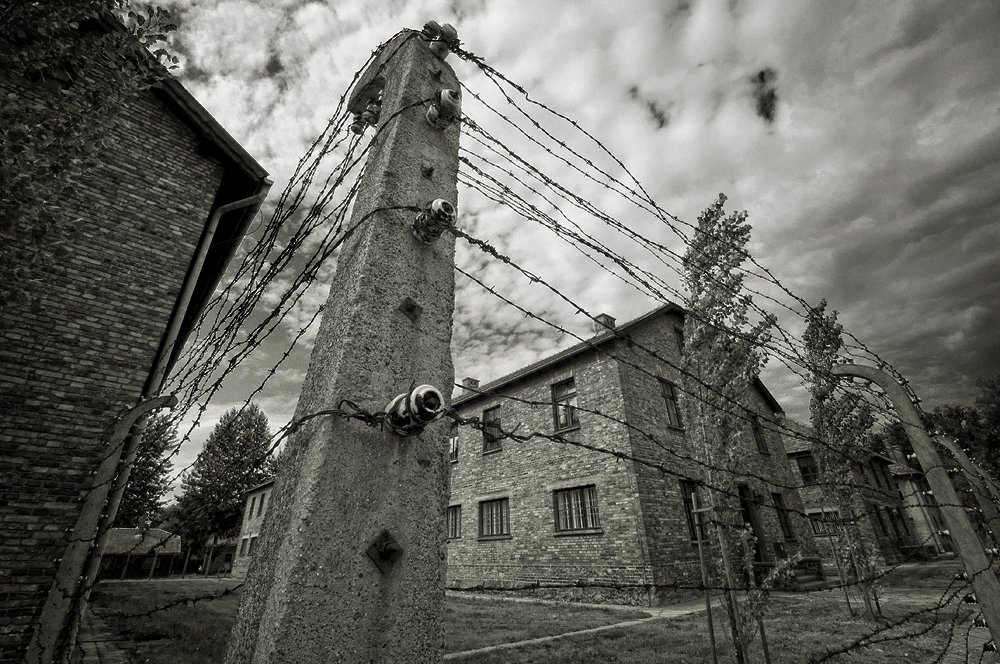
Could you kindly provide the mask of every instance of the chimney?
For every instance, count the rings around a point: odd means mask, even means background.
[[[595,317],[594,324],[594,330],[595,334],[599,335],[609,330],[615,330],[616,321],[615,318],[605,313],[601,313]]]
[[[470,377],[466,377],[462,379],[462,384],[465,393],[472,393],[479,387],[480,383],[478,379]]]

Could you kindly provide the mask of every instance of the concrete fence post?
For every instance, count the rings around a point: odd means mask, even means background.
[[[448,455],[446,423],[434,422],[418,436],[405,437],[368,427],[355,420],[316,417],[290,437],[256,552],[252,558],[226,660],[229,664],[328,662],[439,662],[443,655],[443,628]],[[440,99],[443,90],[460,90],[452,69],[432,52],[421,33],[406,31],[390,41],[359,80],[348,103],[353,112],[377,123],[378,132],[363,175],[349,227],[357,227],[342,249],[295,416],[339,407],[344,398],[375,412],[415,385],[431,384],[449,396],[455,379],[450,349],[454,296],[454,236],[448,232],[427,243],[412,227],[417,212],[399,206],[426,207],[440,198],[456,206],[459,126],[439,117],[435,127],[426,118],[430,99]]]

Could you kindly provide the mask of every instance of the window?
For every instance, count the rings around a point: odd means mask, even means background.
[[[865,505],[868,512],[873,515],[878,525],[878,528],[882,536],[888,536],[888,532],[883,517],[879,508],[871,503],[866,501]]]
[[[684,346],[684,333],[683,328],[674,327],[675,338],[679,352],[683,354]]]
[[[483,449],[484,453],[489,452],[497,451],[501,449],[501,417],[500,406],[497,406],[487,409],[483,413],[483,441],[484,439]]]
[[[689,537],[692,542],[698,540],[698,534],[695,529],[699,520],[694,512],[695,504],[692,500],[692,494],[698,495],[698,484],[690,480],[681,480],[680,483],[682,498],[689,533]],[[702,541],[706,539],[705,532],[704,523],[701,523],[699,528]]]
[[[509,537],[510,533],[509,524],[509,502],[507,497],[488,501],[484,501],[479,504],[479,538],[490,538]]]
[[[811,453],[804,453],[795,457],[802,478],[803,484],[815,484],[819,482],[819,469],[814,457]]]
[[[458,426],[454,424],[451,427],[449,439],[449,458],[452,463],[457,463],[459,458],[459,443]]]
[[[762,425],[761,426],[760,418],[755,414],[751,414],[751,427],[758,451],[763,454],[769,454],[767,443]]]
[[[257,516],[261,515],[264,508],[265,502],[269,495],[270,494],[266,493],[261,495],[258,503]]]
[[[662,395],[666,405],[667,421],[670,427],[678,428],[682,427],[681,417],[680,412],[675,385],[662,379],[660,381]]]
[[[574,379],[572,378],[552,386],[552,395],[554,422],[556,431],[572,428],[579,425],[577,413],[577,394]]]
[[[251,500],[249,509],[247,513],[247,517],[253,517],[257,499],[257,496],[253,496]]]
[[[250,538],[248,550],[248,554],[251,555],[253,554],[256,547],[256,542],[258,538],[255,536]]]
[[[793,541],[796,539],[787,508],[786,507],[781,493],[771,493],[772,501],[776,511],[779,523],[784,539],[788,541]]]
[[[461,505],[456,505],[454,506],[449,506],[447,512],[447,538],[452,539],[461,538]]]
[[[568,532],[600,529],[600,524],[595,485],[578,487],[554,491],[555,527],[557,532]]]
[[[823,509],[810,511],[806,513],[810,523],[814,535],[826,536],[836,532],[838,522],[840,518],[838,509],[832,508],[825,508]]]
[[[239,553],[241,557],[247,555],[247,549],[249,541],[249,538],[243,538],[241,541]]]

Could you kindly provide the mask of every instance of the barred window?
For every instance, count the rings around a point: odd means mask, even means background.
[[[660,378],[661,391],[666,407],[667,422],[671,427],[678,428],[682,427],[681,417],[676,388],[674,384]]]
[[[554,424],[557,431],[574,427],[579,425],[577,413],[577,393],[574,379],[571,378],[552,386],[552,393]]]
[[[484,442],[483,447],[483,452],[489,452],[496,451],[501,449],[501,435],[502,435],[500,406],[496,406],[483,411],[483,438]]]
[[[813,510],[806,512],[808,518],[814,535],[823,536],[829,535],[835,533],[837,529],[837,523],[840,519],[839,510],[835,508],[824,508],[819,510]]]
[[[509,525],[509,498],[503,498],[479,502],[479,536],[483,538],[509,536],[510,532]]]
[[[449,506],[447,512],[447,538],[452,539],[461,538],[461,505],[456,505],[454,506]]]
[[[573,488],[554,491],[555,526],[557,532],[563,532],[599,529],[600,525],[595,484]]]
[[[751,414],[751,427],[758,451],[763,454],[769,454],[767,443],[762,425],[761,426],[760,418],[755,414]]]

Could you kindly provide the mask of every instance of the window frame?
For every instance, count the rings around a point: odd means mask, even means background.
[[[830,526],[831,522],[840,520],[839,508],[833,508],[825,507],[814,510],[807,510],[805,514],[809,521],[812,532],[814,537],[827,537],[834,534]]]
[[[596,488],[596,483],[556,489],[552,492],[553,502],[554,530],[557,536],[565,535],[596,534],[603,532],[601,524],[599,506]],[[573,496],[579,493],[580,526],[576,527],[572,522],[574,518],[573,511]],[[562,527],[562,516],[566,516],[567,527]],[[565,499],[560,506],[560,498]],[[568,498],[569,503],[565,502]]]
[[[462,536],[461,531],[462,521],[461,517],[462,513],[462,504],[448,506],[446,517],[447,526],[446,539],[460,539]]]
[[[453,425],[450,430],[449,441],[449,459],[451,463],[458,463],[459,459],[459,434],[457,425]]]
[[[796,462],[803,485],[804,486],[814,485],[820,483],[820,470],[814,455],[810,452],[804,452],[793,455]],[[808,459],[811,463],[812,470],[809,479],[804,471],[802,461]]]
[[[251,500],[247,514],[247,518],[253,518],[256,506],[257,499],[257,495],[251,496]]]
[[[707,539],[704,521],[698,518],[694,512],[695,506],[692,500],[692,493],[700,497],[699,483],[693,480],[680,479],[680,491],[688,528],[689,540],[692,544],[697,544],[699,531],[702,542],[705,543]]]
[[[495,428],[498,432],[502,430],[502,413],[500,404],[484,409],[482,413],[483,432],[483,454],[494,453],[502,450],[502,446],[500,433],[492,433],[491,430]],[[495,418],[490,416],[495,413]]]
[[[780,492],[772,492],[771,497],[778,519],[779,524],[784,540],[788,542],[794,542],[798,540],[793,527],[788,509],[784,501],[784,495]]]
[[[551,385],[551,392],[553,408],[553,427],[555,432],[566,431],[579,428],[578,403],[578,392],[575,383],[575,377],[571,377]],[[560,426],[560,413],[564,410],[568,413],[566,426]],[[558,389],[567,385],[571,388],[560,396],[557,392]]]
[[[661,392],[661,396],[664,401],[668,427],[677,430],[683,430],[683,419],[682,419],[676,385],[672,382],[659,377]]]
[[[479,501],[478,508],[478,540],[489,540],[510,539],[509,497],[502,497]],[[498,504],[500,532],[484,533],[484,527],[485,523],[484,516],[484,511],[487,507],[496,504]],[[495,523],[491,514],[490,522]]]
[[[751,428],[758,452],[762,454],[769,455],[770,453],[765,435],[764,429],[761,422],[761,418],[755,413],[750,413],[750,420]]]
[[[676,341],[679,353],[683,354],[684,350],[685,342],[684,331],[682,327],[673,326],[675,341]]]
[[[243,537],[241,541],[239,552],[239,557],[245,557],[247,554],[247,550],[249,545],[250,537]]]
[[[265,500],[269,494],[264,493],[259,496],[258,506],[256,514],[257,518],[261,516],[264,508]]]

